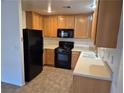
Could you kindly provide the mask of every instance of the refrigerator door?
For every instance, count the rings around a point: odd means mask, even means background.
[[[25,29],[23,30],[24,44],[24,57],[25,73],[25,79],[26,81],[30,81],[31,80],[41,72],[43,68],[42,65],[43,67],[43,61],[42,63],[43,57],[42,58],[43,54],[43,44],[42,31],[29,29]]]

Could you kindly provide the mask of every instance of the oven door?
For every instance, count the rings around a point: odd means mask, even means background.
[[[71,51],[65,52],[67,51],[60,51],[62,52],[56,51],[55,52],[55,67],[65,68],[70,69],[71,69]]]

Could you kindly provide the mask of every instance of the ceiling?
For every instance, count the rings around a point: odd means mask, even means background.
[[[30,11],[34,11],[42,14],[43,15],[59,14],[79,14],[86,13],[90,13],[94,11],[95,1],[97,0],[22,0],[22,6],[23,10]],[[49,10],[50,12],[47,11]]]

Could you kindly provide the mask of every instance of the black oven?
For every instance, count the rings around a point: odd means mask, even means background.
[[[73,38],[74,36],[74,29],[57,29],[57,37],[62,38]]]
[[[59,47],[55,49],[55,67],[65,68],[70,69],[71,69],[71,50],[66,50],[62,48]]]
[[[64,68],[71,69],[71,61],[72,51],[71,51],[74,46],[74,42],[64,41],[60,41],[59,43],[59,47],[55,48],[55,67]]]

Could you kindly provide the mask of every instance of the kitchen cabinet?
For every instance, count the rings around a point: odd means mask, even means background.
[[[43,33],[44,37],[49,37],[49,27],[50,29],[49,22],[49,17],[47,16],[43,16]]]
[[[35,29],[42,30],[43,26],[42,20],[43,20],[41,15],[35,12],[30,11],[26,11],[26,28],[33,29]]]
[[[44,32],[44,36],[47,37],[57,37],[57,29],[60,28],[74,28],[74,16],[60,16],[53,15],[49,16],[44,16],[43,19]]]
[[[93,17],[91,15],[87,16],[89,15],[78,15],[76,16],[75,17],[75,38],[90,38],[91,29],[92,23],[91,17]]]
[[[74,27],[75,17],[73,16],[69,16],[65,15],[67,16],[58,16],[58,28],[67,28],[74,29]]]
[[[44,64],[47,65],[54,66],[54,49],[45,49],[45,54],[44,57],[45,59],[44,62],[45,60]]]
[[[60,16],[60,15],[44,16],[43,19],[44,35],[46,37],[57,37],[57,29],[60,28],[74,29],[74,37],[77,38],[90,38],[91,32],[92,21],[91,19],[92,15],[90,14],[88,15],[66,15]]]
[[[54,57],[55,53],[54,55],[54,49],[44,49],[43,58],[43,64],[45,65],[49,65],[54,66]],[[72,57],[71,61],[72,59],[71,63],[71,67],[73,70],[75,66],[79,57],[80,53],[79,51],[72,51]]]
[[[43,27],[44,31],[44,36],[47,37],[57,37],[57,29],[58,23],[57,16],[44,16],[43,19],[43,23],[44,29]]]
[[[50,16],[49,18],[50,22],[49,20],[50,24],[50,36],[53,37],[57,37],[57,29],[58,23],[57,16]]]
[[[97,22],[98,10],[98,0],[96,0],[96,9],[94,11],[92,18],[92,22],[91,35],[91,40],[95,41],[96,35],[96,30]]]
[[[72,51],[72,55],[71,62],[71,67],[73,70],[77,62],[80,55],[80,52],[78,51]]]
[[[66,20],[65,16],[58,16],[58,28],[66,28]]]
[[[112,80],[112,72],[111,70],[105,62],[101,59],[96,59],[96,57],[84,57],[83,53],[82,53],[79,58],[77,63],[73,72],[73,85],[72,83],[73,89],[73,93],[110,93],[110,91]],[[91,53],[95,54],[93,52],[93,51]]]
[[[97,47],[103,47],[112,48],[116,48],[117,43],[117,39],[119,28],[121,14],[122,6],[122,2],[124,1],[120,0],[99,0],[98,14],[97,25],[97,30],[95,43]]]
[[[73,78],[73,93],[110,93],[111,81],[106,80],[102,80],[98,79],[85,77],[81,76],[74,75]]]
[[[44,49],[43,52],[43,65],[47,64],[46,63],[46,55],[45,57],[46,53],[46,49]]]

